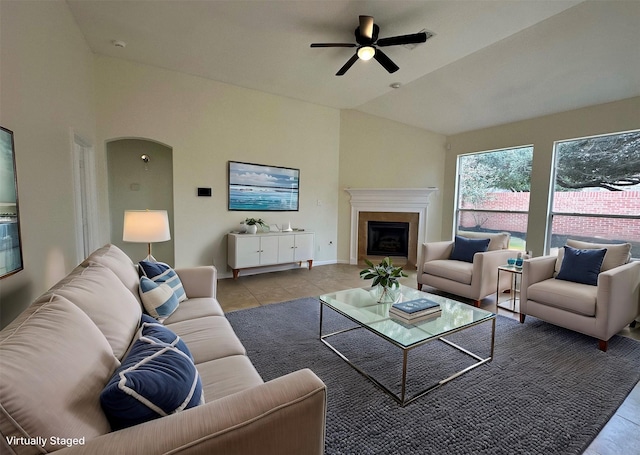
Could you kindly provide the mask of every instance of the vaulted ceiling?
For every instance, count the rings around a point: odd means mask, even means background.
[[[518,0],[403,1],[277,0],[66,0],[91,49],[97,54],[115,57],[331,107],[357,110],[447,135],[640,95],[640,1]],[[359,15],[372,15],[380,29],[380,38],[415,33],[425,29],[436,36],[410,50],[409,46],[384,47],[385,53],[401,68],[391,75],[374,60],[358,62],[341,78],[334,74],[355,53],[353,48],[309,48],[312,42],[353,42]],[[126,42],[125,48],[112,45],[117,39]],[[402,84],[397,90],[389,86],[394,83]]]

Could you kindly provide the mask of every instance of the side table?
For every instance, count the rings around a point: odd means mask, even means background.
[[[520,286],[522,275],[522,267],[518,267],[509,265],[498,266],[497,287],[496,302],[498,307],[503,308],[515,313],[519,313],[520,303],[519,294],[520,296]],[[511,283],[509,291],[509,300],[500,301],[500,277],[501,273],[507,273],[511,274]]]

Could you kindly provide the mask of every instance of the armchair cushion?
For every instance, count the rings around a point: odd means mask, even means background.
[[[436,276],[451,280],[458,283],[471,284],[473,264],[465,261],[445,260],[437,260],[433,261],[430,261],[424,264],[423,272],[427,274]]]
[[[482,239],[470,239],[460,236],[455,236],[455,241],[452,253],[449,259],[454,260],[463,261],[471,263],[473,262],[473,256],[478,252],[486,252],[490,242],[490,238]]]
[[[590,316],[595,316],[596,307],[597,287],[579,283],[551,278],[531,285],[527,288],[527,299],[538,302],[543,302],[548,305],[574,313]]]
[[[601,267],[601,271],[606,271],[620,266],[629,262],[630,258],[631,243],[615,244],[593,243],[585,242],[569,239],[566,242],[568,246],[580,249],[606,249],[606,253]]]
[[[490,241],[487,250],[488,251],[500,250],[509,248],[510,234],[507,232],[501,232],[495,233],[485,232],[463,231],[458,231],[458,235],[468,238],[475,239],[490,239]]]
[[[576,249],[569,246],[564,246],[564,256],[560,270],[556,278],[562,280],[596,286],[603,260],[607,251],[606,249]]]
[[[601,267],[601,271],[606,271],[628,263],[631,257],[630,251],[632,246],[630,243],[616,244],[595,243],[585,242],[571,239],[567,239],[566,245],[579,249],[599,249],[606,248],[607,250]],[[564,249],[559,249],[557,258],[555,271],[558,273],[561,267],[564,255]]]

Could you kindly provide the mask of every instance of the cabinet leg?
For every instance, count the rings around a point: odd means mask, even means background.
[[[233,273],[233,279],[236,280],[238,278],[239,274],[239,269],[232,269]]]
[[[312,269],[313,261],[314,260],[309,259],[311,260],[307,260],[308,265],[308,269],[310,270]]]

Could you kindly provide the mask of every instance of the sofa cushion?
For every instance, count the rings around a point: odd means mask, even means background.
[[[200,363],[196,366],[201,376],[205,401],[208,402],[263,384],[263,381],[248,357],[243,355],[234,355],[202,363]]]
[[[628,263],[630,260],[631,243],[615,244],[595,243],[585,242],[569,239],[566,242],[567,245],[577,249],[607,249],[601,268],[601,271],[606,271]]]
[[[472,239],[484,239],[489,238],[490,240],[487,251],[493,251],[503,249],[508,249],[509,245],[510,238],[510,234],[506,232],[492,233],[479,232],[467,231],[459,231],[457,235]]]
[[[157,283],[165,283],[171,287],[179,302],[186,300],[187,296],[183,288],[183,286],[177,273],[167,264],[161,262],[145,261],[140,261],[140,273],[148,278]]]
[[[179,304],[178,299],[173,290],[167,283],[157,283],[148,278],[143,276],[140,280],[139,290],[141,299],[144,307],[147,313],[154,318],[163,321],[173,313],[177,309]]]
[[[169,325],[173,323],[210,316],[224,316],[224,312],[216,299],[212,298],[191,298],[180,304],[177,309],[173,314],[163,321],[164,325]]]
[[[423,272],[427,274],[445,278],[463,284],[471,284],[473,265],[472,263],[462,261],[442,260],[435,260],[424,263]]]
[[[131,260],[121,249],[116,246],[111,244],[108,244],[93,252],[81,265],[86,266],[93,262],[100,264],[110,269],[120,280],[131,293],[139,300],[138,292],[139,280],[139,276],[135,266]]]
[[[184,321],[171,324],[166,326],[182,338],[188,346],[194,358],[196,365],[200,363],[232,355],[246,355],[246,351],[226,318],[217,316],[211,316],[197,319]]]
[[[119,365],[107,340],[85,312],[61,296],[51,295],[49,301],[44,303],[15,327],[11,334],[0,342],[0,399],[1,403],[0,422],[2,437],[14,435],[31,438],[42,437],[46,439],[45,450],[52,451],[63,447],[51,445],[50,437],[84,438],[88,440],[110,432],[109,423],[100,406],[99,395],[107,380]],[[30,453],[41,453],[36,446]]]
[[[139,301],[133,297],[114,273],[108,268],[96,263],[89,263],[82,272],[57,289],[55,293],[62,296],[82,309],[94,322],[106,337],[112,347],[113,352],[119,360],[123,357],[130,344],[138,328],[142,311]]]
[[[527,299],[572,312],[588,316],[595,316],[597,292],[597,287],[579,283],[552,278],[530,285],[527,290]]]
[[[473,262],[473,256],[478,252],[485,252],[490,242],[490,238],[478,239],[470,239],[460,236],[455,236],[455,239],[453,249],[449,259],[468,262]]]
[[[113,375],[100,395],[100,402],[114,431],[181,411],[204,403],[200,376],[191,358],[176,346],[162,342],[157,338],[143,336],[135,341],[130,351],[124,359],[121,366]]]
[[[557,279],[597,286],[597,282],[603,260],[606,253],[606,249],[576,249],[569,246],[564,246],[564,255],[560,271],[556,277]]]

